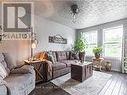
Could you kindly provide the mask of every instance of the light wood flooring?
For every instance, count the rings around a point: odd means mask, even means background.
[[[98,95],[127,95],[127,74],[124,74],[116,72],[106,72],[104,73],[112,74],[112,76],[105,85],[102,89]],[[70,94],[52,84],[54,87],[52,87],[50,82],[48,83],[45,84],[47,85],[43,85],[41,86],[42,88],[38,90],[35,89],[35,90],[31,92],[32,93],[28,95],[70,95]],[[49,87],[53,89],[49,89],[46,87]]]
[[[127,74],[124,74],[116,72],[109,72],[107,73],[112,74],[112,78],[108,81],[104,87],[100,92],[99,95],[127,95]]]

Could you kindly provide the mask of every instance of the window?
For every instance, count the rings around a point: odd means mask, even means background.
[[[104,56],[112,57],[116,57],[121,58],[122,54],[122,42],[123,30],[123,26],[117,26],[119,27],[114,27],[106,29],[103,30],[103,44],[104,50],[103,48],[104,52]]]
[[[93,51],[93,48],[97,46],[97,31],[90,31],[88,32],[83,32],[83,36],[85,39],[87,43],[87,47],[85,51],[86,53],[86,55],[94,55],[92,51]]]

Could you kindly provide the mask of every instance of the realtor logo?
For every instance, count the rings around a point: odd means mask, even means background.
[[[3,3],[3,32],[28,32],[28,28],[31,27],[32,27],[32,3],[13,3],[9,2],[11,3]]]

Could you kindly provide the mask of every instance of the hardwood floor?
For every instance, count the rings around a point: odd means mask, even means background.
[[[106,72],[104,73],[112,74],[112,76],[105,85],[99,93],[98,95],[127,95],[127,74],[124,74],[116,72]],[[29,94],[30,95],[70,95],[70,94],[63,90],[53,84],[49,82],[49,83],[42,84],[36,85],[36,89]],[[39,90],[38,87],[41,87]]]
[[[107,73],[112,74],[112,78],[108,81],[104,87],[100,92],[99,95],[127,95],[127,74],[124,74],[116,72],[109,72]]]

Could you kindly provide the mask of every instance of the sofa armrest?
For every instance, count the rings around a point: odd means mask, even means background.
[[[34,72],[34,67],[29,65],[23,65],[22,67],[16,68],[10,71],[12,72],[9,73],[14,74],[25,74],[29,73],[33,74]]]

